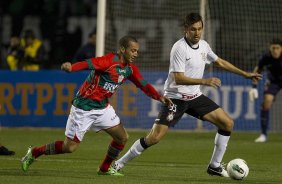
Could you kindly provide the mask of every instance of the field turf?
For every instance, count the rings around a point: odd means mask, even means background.
[[[184,132],[170,131],[168,135],[157,145],[149,149],[141,156],[130,162],[122,171],[125,175],[124,177],[104,176],[97,176],[96,171],[103,158],[111,138],[104,132],[99,133],[89,132],[86,135],[84,140],[77,151],[71,154],[58,155],[54,156],[43,156],[33,163],[29,171],[25,173],[21,170],[20,159],[26,152],[28,146],[31,145],[37,146],[58,140],[64,139],[64,129],[30,129],[24,128],[18,129],[2,128],[0,131],[0,142],[10,149],[15,151],[17,155],[11,156],[0,156],[0,184],[63,184],[98,184],[96,183],[111,184],[177,184],[185,183],[194,184],[223,184],[235,183],[258,184],[282,184],[282,134],[274,133],[270,134],[269,142],[260,144],[252,142],[258,134],[256,133],[233,132],[227,151],[223,160],[227,163],[230,160],[238,157],[246,160],[250,168],[249,176],[244,181],[237,181],[225,178],[210,176],[206,173],[206,168],[211,156],[213,149],[214,132],[204,133]],[[146,131],[129,131],[130,138],[123,154],[136,139],[146,134]]]

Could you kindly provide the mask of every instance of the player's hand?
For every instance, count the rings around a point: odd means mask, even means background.
[[[254,100],[258,98],[258,90],[256,88],[252,88],[248,93],[249,99],[249,101],[253,102]]]
[[[253,83],[256,82],[257,82],[257,81],[262,79],[262,75],[258,73],[246,73],[245,76],[246,78],[251,79],[252,79]]]
[[[204,83],[202,84],[216,88],[220,87],[221,85],[221,80],[220,79],[215,77],[210,77],[212,78],[203,79],[204,81]]]
[[[168,98],[164,96],[161,96],[160,98],[160,102],[161,102],[166,105],[169,106],[173,106],[174,105],[172,101]]]
[[[66,62],[61,65],[61,70],[63,70],[67,72],[71,72],[72,68],[72,66],[70,62]]]

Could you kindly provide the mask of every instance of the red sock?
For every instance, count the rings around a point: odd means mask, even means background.
[[[113,160],[114,160],[118,157],[119,153],[123,150],[124,146],[124,145],[118,143],[113,140],[109,146],[109,148],[107,154],[104,159],[101,165],[100,166],[100,170],[103,172],[107,172]]]
[[[43,145],[39,147],[34,147],[32,150],[32,155],[35,159],[36,158],[40,156],[45,153],[46,147],[46,145]]]
[[[56,141],[55,144],[55,150],[56,154],[60,154],[64,153],[63,150],[64,141]]]
[[[62,141],[56,141],[54,142],[49,144],[43,145],[39,147],[36,147],[32,149],[32,154],[34,158],[36,158],[44,154],[47,155],[59,154],[63,153],[63,146],[64,142]]]

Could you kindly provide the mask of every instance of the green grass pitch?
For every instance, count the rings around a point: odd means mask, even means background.
[[[87,184],[101,183],[134,184],[179,184],[183,183],[196,184],[240,183],[253,184],[282,184],[282,134],[274,133],[270,134],[269,142],[257,144],[253,142],[258,133],[233,132],[228,148],[223,161],[227,163],[230,160],[236,158],[242,158],[246,160],[250,169],[249,175],[245,180],[237,181],[225,178],[210,176],[206,173],[206,168],[211,156],[213,150],[214,132],[204,133],[184,132],[170,131],[164,139],[157,145],[149,149],[139,157],[129,163],[122,171],[125,175],[124,177],[104,176],[97,176],[96,171],[103,158],[111,138],[104,132],[99,133],[89,132],[86,135],[84,140],[77,151],[71,154],[58,155],[54,156],[43,156],[34,162],[27,173],[22,172],[20,162],[21,157],[25,154],[28,146],[32,145],[36,146],[51,142],[64,139],[64,129],[9,129],[5,128],[0,130],[0,142],[12,150],[16,151],[16,155],[12,156],[0,156],[0,184],[51,184],[55,183],[62,184],[76,184],[80,183]],[[124,154],[132,143],[138,138],[145,135],[147,131],[129,131],[130,138],[126,147],[122,154]]]

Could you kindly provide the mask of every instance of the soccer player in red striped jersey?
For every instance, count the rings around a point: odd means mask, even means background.
[[[113,139],[109,146],[107,153],[103,161],[98,170],[98,175],[110,175],[121,176],[123,175],[110,167],[113,160],[115,160],[123,149],[128,139],[128,135],[119,118],[116,114],[114,109],[109,103],[109,99],[116,91],[120,85],[124,83],[128,79],[131,81],[147,95],[152,98],[161,102],[166,105],[171,106],[173,105],[170,99],[161,95],[148,83],[144,79],[140,73],[136,65],[132,64],[138,56],[139,44],[137,40],[131,36],[125,36],[119,40],[119,49],[118,53],[111,53],[101,57],[87,59],[83,61],[72,64],[68,62],[62,64],[61,69],[67,72],[75,72],[83,70],[89,70],[91,71],[87,78],[80,88],[73,100],[71,110],[68,119],[65,133],[66,137],[64,141],[57,141],[37,147],[29,147],[26,155],[22,159],[22,167],[23,171],[27,171],[29,167],[38,156],[45,155],[50,155],[68,153],[74,152],[78,147],[83,138],[85,133],[92,127],[97,131],[103,130],[109,134]]]

